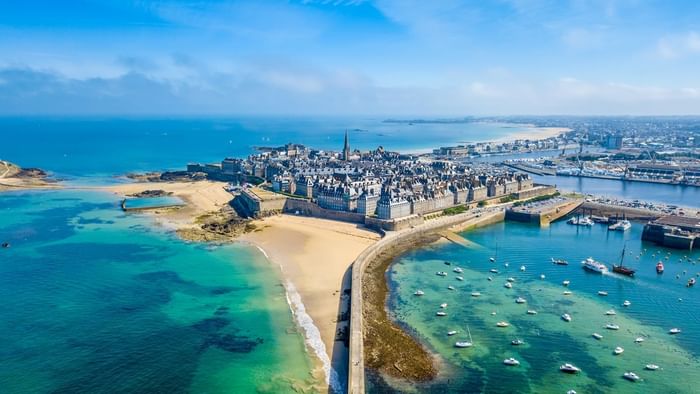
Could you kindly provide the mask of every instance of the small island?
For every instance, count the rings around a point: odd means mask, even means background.
[[[23,168],[10,162],[0,160],[0,192],[5,191],[29,189],[54,188],[59,188],[58,181],[49,178],[49,174],[44,170],[36,168]]]

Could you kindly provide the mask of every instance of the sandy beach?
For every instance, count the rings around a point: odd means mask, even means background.
[[[149,190],[162,190],[182,199],[187,204],[183,207],[175,209],[157,209],[148,212],[154,214],[158,223],[171,229],[193,228],[197,226],[197,219],[203,216],[216,214],[232,200],[233,196],[223,188],[227,183],[210,181],[197,181],[195,182],[141,182],[110,186],[105,187],[101,189],[123,197]]]
[[[254,222],[260,230],[242,236],[241,239],[261,248],[272,262],[280,265],[284,278],[291,283],[300,296],[308,314],[319,331],[328,359],[324,360],[322,355],[317,355],[325,365],[329,360],[343,382],[347,372],[347,348],[342,340],[336,341],[337,331],[347,328],[349,316],[344,316],[342,322],[338,322],[339,315],[346,311],[349,294],[345,294],[344,290],[349,288],[351,276],[349,268],[356,257],[367,247],[379,239],[379,235],[354,224],[321,219],[288,215],[279,215]],[[307,342],[313,342],[314,338],[307,337]]]
[[[537,127],[533,125],[523,125],[529,129],[504,136],[501,138],[489,141],[483,141],[486,142],[490,142],[501,143],[512,142],[516,140],[539,140],[557,136],[572,130],[564,127]]]
[[[46,179],[47,174],[41,170],[35,169],[23,169],[12,163],[0,160],[0,192],[7,191],[33,189],[53,189],[62,187],[57,182]]]

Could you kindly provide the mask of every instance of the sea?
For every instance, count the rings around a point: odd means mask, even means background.
[[[391,289],[388,307],[392,317],[441,359],[441,376],[430,384],[399,388],[405,391],[444,393],[565,393],[571,390],[581,393],[696,393],[700,383],[700,319],[697,312],[700,308],[700,288],[686,286],[690,277],[700,278],[700,253],[669,249],[641,241],[642,224],[637,223],[627,232],[609,232],[606,226],[578,227],[559,221],[548,227],[512,222],[504,222],[461,233],[474,246],[469,248],[452,243],[440,243],[408,252],[395,259],[387,274]],[[637,271],[633,278],[610,273],[602,275],[582,269],[581,260],[591,257],[609,265],[621,262]],[[370,374],[370,392],[392,392],[396,390]],[[570,362],[583,371],[576,375],[560,373],[559,366]],[[637,382],[624,380],[623,373],[633,371],[642,378]],[[467,341],[471,338],[472,348],[455,348],[455,341]],[[505,366],[502,361],[512,357],[520,361],[520,366]],[[659,276],[654,269],[658,261],[665,263],[665,272]],[[551,258],[566,259],[570,265],[554,265]],[[656,364],[661,368],[654,371],[644,369],[647,364]],[[612,353],[617,345],[625,350],[620,356]],[[605,329],[608,323],[618,324],[619,330]],[[568,323],[560,317],[566,312],[573,319]],[[500,321],[510,323],[505,329],[495,326]],[[668,331],[675,327],[683,331],[673,336]],[[511,344],[515,338],[524,341],[519,347]],[[447,277],[436,276],[437,271],[448,271]],[[604,336],[600,341],[591,336],[594,332]],[[414,296],[416,290],[424,290],[425,296]],[[510,289],[504,287],[509,278],[513,281]],[[517,297],[525,298],[526,303],[515,303]],[[435,316],[442,309],[448,316]],[[453,330],[458,332],[453,337],[446,334]],[[480,292],[481,296],[473,297],[471,292]],[[464,272],[454,273],[458,266]],[[626,299],[632,304],[623,307]]]
[[[303,336],[309,327],[301,327],[296,315],[301,307],[283,286],[279,269],[254,247],[242,244],[223,245],[181,242],[169,229],[158,227],[145,215],[122,213],[116,196],[81,187],[127,182],[123,175],[130,172],[183,169],[188,162],[217,162],[226,157],[244,157],[260,146],[276,146],[293,141],[316,149],[341,149],[346,130],[352,148],[424,152],[439,146],[499,138],[528,129],[524,126],[492,123],[431,124],[387,123],[380,118],[288,118],[276,117],[214,118],[0,117],[0,158],[27,167],[44,168],[67,187],[61,190],[0,192],[0,241],[12,244],[0,251],[0,393],[161,393],[315,392],[327,385],[328,376],[319,376],[318,362],[309,349],[317,339]],[[649,311],[662,320],[672,316],[686,317],[697,325],[697,318],[685,312],[693,299],[680,303],[663,296],[670,309]],[[470,251],[447,246],[439,250],[420,250],[406,256],[420,261],[445,253],[487,253],[487,249]],[[689,338],[696,338],[688,322],[680,322],[688,333],[672,338],[682,353],[697,352]],[[471,233],[470,237],[482,234],[484,246],[517,226],[497,226]],[[408,270],[427,268],[429,264],[397,263],[394,276],[405,272],[407,284],[424,276]],[[420,335],[429,338],[419,318],[405,321]],[[397,287],[396,310],[399,317],[411,315],[401,311],[404,287]],[[544,249],[550,244],[529,228],[522,229]],[[488,379],[497,380],[484,369],[488,364],[469,364]],[[571,241],[560,248],[579,251],[581,243]],[[509,249],[503,237],[498,254],[504,257]],[[481,270],[468,271],[469,281],[482,275]],[[660,280],[671,283],[675,272],[670,271]],[[471,374],[457,375],[465,385]],[[646,190],[639,197],[653,197],[654,192]],[[629,312],[637,314],[637,299]],[[486,338],[476,328],[475,338]],[[598,249],[597,240],[586,244]],[[655,185],[660,194],[666,185]],[[633,284],[644,283],[642,275]],[[555,281],[545,288],[555,290]]]

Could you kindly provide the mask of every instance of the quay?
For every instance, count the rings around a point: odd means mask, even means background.
[[[505,212],[503,208],[488,208],[479,212],[468,212],[451,216],[443,216],[405,230],[394,232],[387,232],[383,238],[363,251],[352,264],[352,276],[349,345],[348,394],[365,394],[364,337],[363,314],[363,305],[362,282],[364,273],[368,265],[374,261],[381,253],[395,244],[421,238],[426,235],[450,229],[457,229],[461,230],[474,227],[483,226],[504,220]]]
[[[505,219],[514,221],[539,224],[541,226],[547,226],[552,222],[567,215],[583,204],[583,198],[565,198],[555,198],[545,201],[526,204],[519,206],[513,206],[505,211]]]

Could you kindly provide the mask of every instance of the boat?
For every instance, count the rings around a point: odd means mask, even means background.
[[[516,298],[515,302],[519,304],[522,304],[528,302],[524,299],[525,298],[520,297]]]
[[[602,216],[590,215],[591,220],[592,220],[596,223],[606,224],[609,223],[610,219],[606,216]]]
[[[608,225],[608,230],[611,231],[618,231],[623,232],[628,230],[632,227],[631,223],[627,220],[621,220],[609,226]]]
[[[11,246],[12,245],[8,242],[3,242],[1,246],[3,247],[1,248],[10,248]]]
[[[568,261],[567,261],[563,259],[557,259],[551,258],[552,263],[558,265],[567,265],[569,264]]]
[[[580,369],[572,364],[568,363],[564,363],[566,364],[561,365],[559,369],[562,372],[574,374],[580,372]]]
[[[436,316],[446,316],[447,314],[447,313],[442,311],[438,311],[437,313],[436,311]]]
[[[615,348],[613,352],[614,354],[615,355],[619,355],[623,353],[624,351],[624,349],[623,348],[618,346],[618,347]]]
[[[633,269],[629,267],[627,267],[622,264],[624,259],[626,246],[624,246],[621,254],[620,263],[617,265],[613,264],[613,272],[616,273],[628,276],[634,276],[634,275],[636,271]]]
[[[487,280],[489,281],[492,281],[493,279],[493,278],[489,276],[488,278],[487,276]]]
[[[656,265],[656,270],[657,274],[662,274],[664,271],[664,266],[663,262],[659,261]]]
[[[459,281],[463,281],[465,279],[461,276],[457,276],[455,279]]]
[[[623,375],[624,378],[631,381],[635,382],[641,379],[640,378],[640,377],[633,372],[625,372]]]
[[[509,267],[509,263],[505,262],[507,263],[504,263],[504,267]]]
[[[497,325],[495,326],[500,327],[508,327],[509,325],[510,324],[504,321],[502,321],[495,324]]]
[[[570,281],[568,280],[564,280],[562,283],[563,286],[568,286],[570,283]]]
[[[654,364],[647,364],[645,367],[645,369],[649,370],[654,371],[659,369],[659,366]]]
[[[414,295],[417,296],[423,296],[425,294],[422,290],[418,290],[414,292]]]
[[[460,348],[467,348],[472,346],[474,345],[470,342],[466,341],[458,341],[456,342],[455,343],[455,347]]]
[[[577,392],[575,390],[571,389],[572,390],[568,390],[566,394],[577,394]]]
[[[506,279],[508,282],[515,282],[515,278],[511,277],[510,277]]]
[[[644,342],[645,339],[642,337],[638,337],[635,339],[635,343],[640,343]]]
[[[495,262],[495,258],[494,257],[490,257],[489,259],[491,262]]]
[[[603,296],[608,296],[608,292],[606,291],[598,291],[598,295]]]
[[[541,274],[540,277],[540,279],[545,279],[546,276],[543,274]]]
[[[497,269],[493,268],[489,270],[489,272],[494,273],[498,273],[499,271]]]
[[[504,287],[508,288],[512,288],[512,284],[510,282],[506,282],[504,285]]]
[[[441,305],[440,303],[440,308],[444,308],[443,309],[447,308],[448,304],[446,303],[442,303]]]
[[[447,276],[447,273],[443,271],[439,271],[435,273],[437,274],[435,275],[440,276]]]
[[[522,272],[526,271],[526,268],[523,264],[520,268],[521,273]]]
[[[562,315],[561,314],[561,319],[567,322],[570,322],[572,319],[570,315],[566,313]]]
[[[525,344],[523,343],[525,342],[520,339],[515,339],[511,341],[511,344],[515,346],[520,346],[518,345]]]
[[[571,295],[572,293],[573,292],[566,290],[568,291],[564,291],[563,294],[564,295]]]
[[[582,261],[583,267],[583,268],[593,272],[600,273],[602,274],[607,272],[609,270],[608,269],[604,264],[599,262],[595,260],[591,257],[588,258]]]
[[[569,224],[580,226],[586,226],[588,227],[593,226],[594,222],[587,216],[583,216],[585,217],[574,217],[570,218],[567,222]]]
[[[454,330],[451,331],[448,331],[447,335],[450,336],[452,336],[456,334],[458,332]]]
[[[673,335],[678,334],[682,332],[681,329],[677,328],[673,328],[669,330],[669,333]]]
[[[449,266],[450,264],[451,266],[451,262],[447,261],[444,261],[444,264]]]
[[[616,315],[616,312],[615,311],[611,309],[611,310],[606,311],[606,313],[605,314],[610,316],[611,315]]]
[[[449,289],[447,290],[455,290],[455,287],[451,285],[450,284],[447,288]]]
[[[536,315],[537,313],[537,311],[535,310],[527,310],[527,314],[532,315]]]
[[[464,271],[462,270],[464,269],[457,267],[453,269],[453,272],[457,273],[461,273]]]
[[[613,330],[619,330],[620,326],[612,323],[608,323],[605,327],[606,329]]]
[[[502,362],[506,365],[513,366],[517,366],[520,364],[519,361],[514,358],[509,358],[507,359],[506,359]]]
[[[481,293],[479,292],[472,292],[471,295],[473,297],[477,297],[481,296]]]
[[[604,337],[600,334],[598,333],[594,333],[593,332],[592,337],[598,340],[600,340]]]
[[[689,279],[686,286],[689,287],[691,287],[695,285],[696,281],[696,279],[694,278],[690,278],[692,279]]]
[[[630,306],[631,304],[632,303],[628,300],[625,300],[622,305],[626,307]]]

